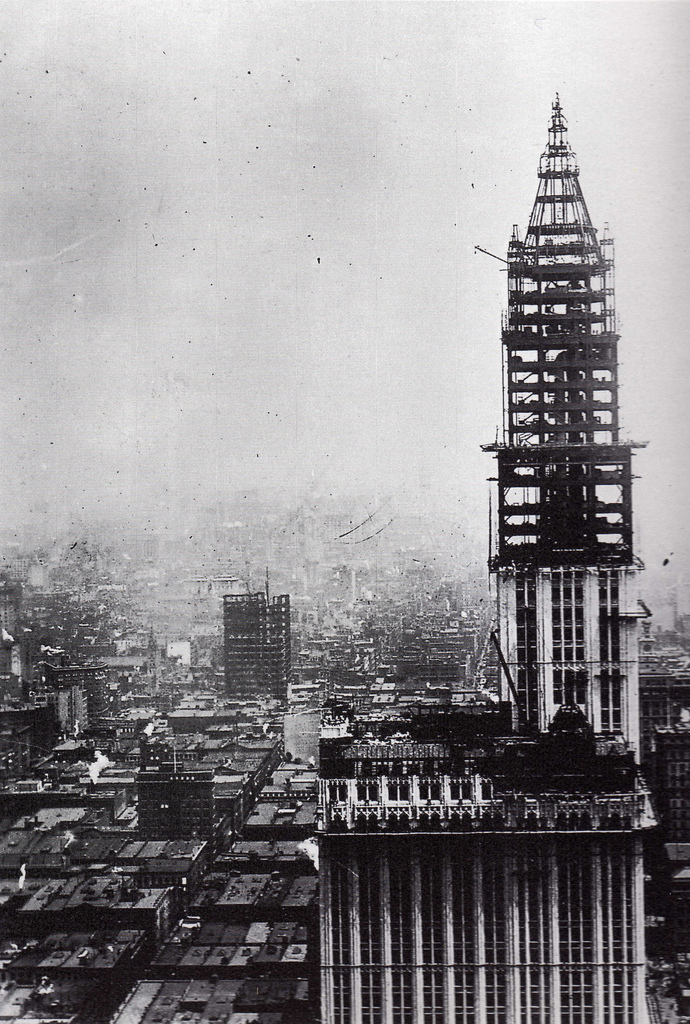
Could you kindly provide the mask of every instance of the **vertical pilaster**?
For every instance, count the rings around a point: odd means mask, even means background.
[[[334,1021],[333,988],[333,948],[332,944],[333,912],[334,901],[332,895],[332,884],[330,854],[326,845],[322,843],[319,870],[320,905],[321,1007],[322,1019],[326,1021]]]
[[[479,842],[474,846],[473,855],[474,921],[475,926],[476,948],[476,964],[475,1011],[477,1024],[486,1024],[486,960],[485,927],[483,901],[483,868],[482,859],[484,851],[484,842]]]
[[[646,969],[644,931],[644,904],[643,843],[641,838],[636,837],[632,840],[633,850],[632,871],[634,924],[633,937],[633,946],[631,960],[634,966],[634,988],[632,1014],[632,1020],[645,1022],[646,1018],[646,997],[645,974]]]
[[[634,867],[627,853],[625,838],[621,837],[617,846],[617,856],[619,860],[621,884],[620,884],[622,948],[623,969],[622,1018],[625,1022],[632,1021],[630,1014],[628,979],[628,973],[634,961],[631,956],[633,943],[628,940],[631,930],[630,926],[635,923],[630,921],[630,916],[634,909],[632,902],[633,890],[633,879]]]
[[[538,656],[539,690],[539,729],[544,732],[555,711],[553,699],[552,616],[551,581],[551,571],[539,570],[536,575],[537,646]]]
[[[558,864],[556,842],[550,838],[547,860],[548,882],[548,923],[549,943],[551,950],[551,964],[549,970],[549,994],[551,1014],[550,1019],[550,1024],[561,1024],[561,991],[559,921]]]
[[[603,887],[602,909],[603,913],[603,931],[605,951],[604,965],[602,970],[604,994],[604,1013],[602,1019],[605,1024],[615,1024],[615,1016],[613,1004],[614,981],[613,972],[613,942],[614,938],[613,921],[613,915],[615,911],[615,897],[613,889],[612,873],[613,869],[613,856],[610,841],[604,845],[602,860],[602,868],[604,869],[606,881]]]
[[[594,963],[593,996],[594,1019],[604,1021],[604,1006],[603,995],[604,987],[603,968],[604,958],[603,935],[603,903],[601,849],[600,842],[594,842],[592,850],[592,871],[591,875],[593,918],[593,955]]]
[[[412,846],[410,870],[412,895],[413,958],[412,998],[413,1008],[413,1024],[424,1024],[423,960],[421,902],[424,897],[421,886],[420,865],[420,853],[416,843]]]
[[[520,927],[518,897],[518,888],[516,876],[516,857],[505,848],[503,859],[503,879],[506,926],[506,1011],[508,1020],[519,1020],[520,1009],[519,964],[520,960],[519,949],[519,933]]]
[[[453,873],[450,852],[447,847],[443,853],[441,868],[442,872],[444,900],[443,907],[443,940],[444,986],[445,1024],[455,1024],[456,1019],[455,1008],[455,999],[454,913]]]
[[[585,572],[583,587],[584,603],[585,653],[589,668],[589,672],[586,715],[596,733],[600,732],[602,727],[600,678],[601,670],[599,634],[599,601],[598,578],[597,570],[590,567]]]
[[[349,850],[343,859],[347,869],[348,909],[348,920],[350,936],[351,961],[352,965],[351,976],[351,1000],[352,1024],[362,1024],[362,988],[361,965],[360,927],[359,914],[359,873],[356,867],[357,854],[352,854]]]
[[[381,992],[382,1008],[382,1024],[392,1024],[393,1017],[392,990],[391,914],[390,909],[390,883],[389,856],[383,855],[380,859],[380,885],[381,901],[380,906],[381,924],[382,966]]]

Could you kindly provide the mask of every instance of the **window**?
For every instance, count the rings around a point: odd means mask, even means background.
[[[410,797],[410,790],[409,783],[406,781],[393,780],[388,782],[388,799],[394,801],[409,801]]]
[[[337,802],[345,802],[347,799],[347,784],[343,782],[331,782],[329,785],[330,800]]]
[[[419,786],[419,795],[421,800],[430,800],[439,801],[441,798],[441,785],[439,782],[429,781],[420,781]]]
[[[374,802],[379,800],[379,786],[377,782],[368,782],[360,781],[357,785],[357,799],[361,802]]]

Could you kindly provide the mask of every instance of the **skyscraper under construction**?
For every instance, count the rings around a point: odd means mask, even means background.
[[[224,636],[224,663],[226,692],[233,697],[256,700],[273,699],[285,704],[287,700],[291,661],[290,638],[290,604],[288,595],[278,595],[271,597],[265,592],[227,596],[223,597]]]
[[[543,732],[561,704],[579,706],[596,732],[621,732],[636,753],[639,746],[637,667],[637,619],[640,614],[635,588],[638,569],[632,549],[631,443],[619,439],[617,337],[613,299],[612,240],[597,238],[580,188],[576,159],[567,140],[566,124],[558,100],[553,107],[548,146],[540,161],[538,190],[524,243],[515,228],[508,252],[509,306],[503,329],[504,375],[504,444],[493,446],[498,460],[498,549],[491,566],[498,581],[501,642],[517,688],[516,713]],[[503,675],[506,694],[510,674]]]
[[[584,201],[560,103],[556,100],[539,173],[538,193],[524,242],[515,229],[508,253],[509,307],[504,326],[504,426],[502,442],[490,446],[498,461],[498,530],[491,568],[497,579],[499,628],[496,643],[502,668],[500,702],[491,708],[457,704],[402,713],[333,708],[323,727],[321,758],[322,987],[324,1024],[640,1024],[645,1021],[642,838],[654,820],[637,765],[636,564],[632,550],[631,444],[619,440],[617,358],[611,242],[597,237]]]

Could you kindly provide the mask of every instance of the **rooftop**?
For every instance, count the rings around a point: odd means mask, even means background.
[[[278,877],[265,873],[239,873],[226,882],[224,887],[220,892],[213,884],[206,884],[195,900],[195,907],[221,906],[240,908],[263,908],[265,913],[271,908],[282,908],[305,909],[314,905],[318,890],[318,879],[312,875],[305,875],[292,878]]]
[[[94,970],[115,970],[124,959],[128,962],[140,947],[145,933],[139,930],[112,930],[106,931],[53,933],[37,944],[31,944],[19,939],[17,951],[5,964],[7,970],[11,973],[23,970],[35,970],[51,974],[55,971],[70,970],[76,967]]]
[[[25,904],[20,908],[19,913],[60,912],[86,905],[95,908],[106,908],[111,909],[116,906],[126,906],[138,909],[152,909],[158,906],[167,892],[167,888],[137,888],[126,885],[122,879],[111,875],[92,877],[85,881],[81,878],[51,881],[29,897]]]
[[[281,1024],[289,1020],[292,1024],[301,1024],[310,1019],[308,1003],[308,986],[305,981],[228,979],[222,980],[167,981],[147,981],[139,983],[112,1020],[112,1024],[168,1024],[174,1020],[192,1019],[198,1024],[225,1019],[230,1024],[250,1024],[260,1011],[262,1024]]]
[[[316,817],[317,801],[313,799],[303,801],[297,800],[287,807],[284,803],[262,800],[255,805],[245,824],[245,828],[260,827],[288,827],[303,826],[307,828],[312,827]]]

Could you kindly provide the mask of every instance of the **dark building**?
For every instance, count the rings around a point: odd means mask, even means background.
[[[680,723],[682,710],[690,708],[690,676],[687,672],[665,670],[661,668],[657,670],[640,671],[640,726],[642,763],[651,766],[657,729],[671,727]]]
[[[202,838],[207,840],[214,836],[220,820],[216,805],[214,769],[181,764],[173,766],[168,765],[140,770],[137,779],[138,813],[138,832],[143,839],[176,840]]]
[[[617,357],[610,244],[599,243],[580,190],[577,165],[557,98],[540,167],[537,196],[524,243],[515,229],[508,253],[509,308],[504,328],[504,439],[488,448],[498,456],[498,538],[490,566],[497,578],[499,635],[494,637],[501,668],[501,700],[495,711],[472,714],[458,710],[368,714],[336,709],[323,726],[321,752],[322,1019],[330,1024],[604,1024],[638,1024],[646,1019],[642,839],[654,822],[649,796],[635,760],[638,748],[636,563],[632,551],[631,448],[618,434]]]
[[[181,773],[186,771],[188,780],[194,776],[188,773],[205,769],[212,770],[212,806],[214,823],[222,823],[233,832],[240,829],[266,780],[280,762],[282,745],[279,738],[260,735],[256,737],[244,736],[218,750],[212,747],[208,751],[198,737],[187,737],[193,742],[188,746],[183,745],[180,738],[171,737],[163,741],[140,734],[140,771],[137,782],[144,785],[144,800],[148,801],[148,793],[154,801],[149,811],[147,803],[139,808],[140,826],[147,829],[146,835],[152,838],[164,838],[155,834],[156,822],[163,819],[155,804],[155,794],[163,792],[169,780],[171,786],[181,786]],[[168,820],[166,828],[179,827]],[[201,800],[200,789],[195,799]],[[208,760],[202,760],[206,752],[209,756]],[[175,838],[191,838],[190,834]],[[208,835],[197,831],[197,835]]]
[[[0,706],[0,732],[2,752],[0,756],[0,778],[3,782],[23,774],[29,766],[50,751],[57,738],[56,719],[52,708],[43,702],[33,704],[15,704],[8,706]]]
[[[236,698],[261,699],[272,698],[285,704],[291,667],[290,644],[290,601],[288,595],[278,595],[271,598],[263,592],[244,595],[228,595],[223,598],[224,614],[224,655],[226,692]]]
[[[17,638],[17,633],[21,608],[21,588],[20,584],[7,578],[0,578],[0,697],[12,697],[17,698],[22,696],[22,684],[21,680],[25,667],[22,662],[23,652]]]
[[[104,664],[92,665],[56,665],[46,662],[43,667],[43,673],[46,685],[55,690],[69,690],[76,687],[82,690],[85,697],[87,721],[77,722],[78,727],[83,729],[86,725],[95,726],[107,712],[107,696],[108,670]]]
[[[681,967],[681,961],[686,960],[690,952],[690,842],[666,843],[664,849],[665,857],[659,855],[659,868],[665,874],[661,909],[666,923],[670,924],[671,946],[677,967]],[[662,950],[662,955],[668,955],[668,944]],[[678,973],[687,973],[687,967]],[[679,1012],[683,1012],[679,1003]]]
[[[0,627],[11,634],[16,631],[21,610],[22,587],[19,583],[6,577],[0,577]]]
[[[675,726],[656,729],[656,735],[654,761],[655,788],[666,841],[673,843],[690,843],[690,721]]]
[[[672,875],[671,884],[671,915],[673,934],[673,949],[676,954],[690,954],[690,866],[686,866],[676,870]]]

